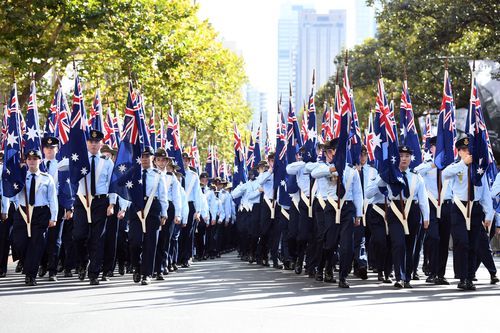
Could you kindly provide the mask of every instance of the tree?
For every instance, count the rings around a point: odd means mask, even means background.
[[[379,0],[380,9],[377,13],[378,32],[375,39],[369,39],[349,52],[349,71],[358,111],[362,122],[366,124],[367,112],[374,107],[377,80],[379,75],[378,70],[378,63],[380,59],[386,90],[396,101],[398,106],[405,69],[407,74],[409,87],[416,116],[421,116],[425,110],[439,108],[442,92],[444,67],[447,61],[453,87],[455,101],[458,107],[467,107],[470,93],[470,71],[469,60],[478,59],[492,59],[500,62],[500,33],[497,29],[500,25],[500,4],[495,0],[473,1],[458,0],[454,1],[438,0],[429,1],[419,0]],[[318,99],[321,103],[324,96],[333,96],[332,85],[336,79],[332,77],[329,83],[318,92]],[[337,62],[343,64],[343,54],[337,57]],[[369,4],[375,3],[371,0]]]
[[[232,139],[232,120],[241,125],[247,122],[251,112],[242,98],[241,87],[246,81],[243,60],[222,45],[217,39],[217,33],[207,21],[201,21],[196,17],[197,7],[188,0],[118,0],[111,1],[84,0],[18,0],[9,1],[0,8],[0,15],[5,18],[0,23],[0,74],[3,78],[0,88],[2,92],[8,91],[13,68],[15,69],[20,93],[20,101],[23,105],[28,98],[30,73],[34,72],[39,85],[41,110],[47,110],[53,91],[54,80],[48,81],[46,75],[51,70],[63,76],[74,59],[84,86],[84,92],[87,103],[91,101],[96,88],[100,86],[104,102],[117,105],[120,111],[124,109],[129,71],[137,82],[146,98],[147,111],[154,100],[157,110],[168,111],[168,102],[172,101],[176,113],[180,114],[183,143],[189,143],[193,129],[198,128],[199,145],[204,146],[209,141],[220,144],[222,154],[229,160],[232,153],[232,145],[221,144]],[[165,121],[167,112],[163,112]]]

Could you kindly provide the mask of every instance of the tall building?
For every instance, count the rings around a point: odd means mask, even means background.
[[[261,147],[264,147],[264,144],[267,137],[268,120],[267,99],[267,94],[260,91],[251,85],[247,85],[245,89],[245,94],[247,103],[249,104],[252,110],[252,121],[249,129],[253,129],[254,136],[262,118],[261,138],[260,136],[261,143]]]
[[[365,39],[374,37],[376,33],[376,27],[375,8],[372,6],[367,6],[366,0],[356,0],[355,7],[356,25],[356,31],[355,40],[356,44],[361,44]]]
[[[299,12],[298,23],[298,46],[296,72],[295,109],[298,110],[302,104],[308,97],[310,93],[312,75],[314,68],[316,71],[316,87],[319,87],[327,82],[330,77],[335,74],[336,68],[334,62],[335,57],[339,54],[346,44],[346,10],[330,10],[328,14],[318,14],[315,10],[309,9],[305,9]]]

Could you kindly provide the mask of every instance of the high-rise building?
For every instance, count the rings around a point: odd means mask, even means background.
[[[356,26],[356,33],[355,40],[356,44],[361,44],[365,39],[374,37],[376,33],[376,25],[375,10],[374,6],[369,6],[366,4],[366,0],[356,0],[355,6]]]
[[[315,10],[309,9],[304,9],[299,13],[298,32],[298,41],[296,85],[295,94],[295,109],[298,110],[302,104],[308,97],[310,93],[312,74],[314,69],[316,72],[316,87],[319,87],[327,82],[330,77],[335,74],[336,68],[334,62],[335,57],[339,54],[346,44],[346,10],[330,10],[328,14],[318,14]]]
[[[261,138],[260,136],[261,144],[262,148],[267,137],[268,118],[267,101],[267,94],[260,91],[251,85],[247,85],[245,89],[245,94],[247,103],[249,104],[252,110],[252,121],[249,129],[253,129],[254,136],[262,118]]]

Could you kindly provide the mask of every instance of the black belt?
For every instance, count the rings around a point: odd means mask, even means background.
[[[144,196],[144,199],[145,201],[149,199],[150,198],[146,196],[145,198]],[[158,199],[158,197],[156,196],[154,196],[153,199],[154,200]]]
[[[41,206],[33,206],[33,208],[49,208],[49,207],[48,205],[45,205]],[[20,205],[20,206],[24,211],[26,208],[26,206],[24,206]]]
[[[451,204],[452,202],[452,200],[450,199],[446,199],[448,200],[443,200],[443,202],[441,203],[446,204]]]
[[[99,195],[95,195],[91,197],[94,199],[99,199],[108,198],[109,195],[107,194],[101,194]],[[87,198],[85,197],[87,196],[83,195],[84,198]]]
[[[394,201],[396,204],[400,202],[400,199],[394,199],[390,201]],[[411,203],[416,204],[418,204],[418,200],[412,200]],[[409,200],[405,199],[407,200],[403,199],[402,201],[406,204]]]

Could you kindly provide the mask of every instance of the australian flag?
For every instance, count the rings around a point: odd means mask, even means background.
[[[88,137],[88,133],[87,122],[82,90],[79,77],[75,72],[75,82],[73,104],[71,118],[71,123],[69,135],[70,151],[71,156],[69,161],[70,177],[70,181],[74,188],[78,188],[78,182],[90,172],[90,166],[86,141]]]
[[[429,140],[432,136],[432,130],[431,117],[429,113],[428,113],[425,118],[425,126],[424,133],[422,138],[424,150],[427,154],[429,151],[430,147]]]
[[[7,137],[4,149],[4,161],[2,173],[2,179],[3,195],[7,197],[12,198],[24,188],[26,175],[26,168],[21,166],[21,156],[22,152],[21,141],[20,112],[17,94],[17,86],[14,82],[11,92],[7,110],[8,116],[7,133]]]
[[[413,153],[411,157],[410,170],[422,163],[422,156],[421,152],[420,143],[416,129],[412,107],[410,96],[406,79],[403,83],[403,88],[401,96],[400,115],[401,139],[402,143],[408,146],[412,149]]]
[[[150,139],[150,143],[153,150],[156,151],[157,147],[157,142],[156,138],[157,134],[156,135],[155,120],[155,109],[153,105],[152,110],[149,120],[149,125],[148,130]]]
[[[104,137],[103,142],[113,149],[117,149],[118,147],[116,139],[115,132],[113,126],[113,120],[110,107],[108,107],[107,115],[106,116],[106,120],[103,125],[104,125],[103,130]]]
[[[213,159],[213,149],[211,145],[208,146],[208,151],[207,158],[205,166],[205,171],[208,175],[209,179],[211,179],[215,177],[215,173]]]
[[[89,125],[91,129],[97,130],[104,133],[103,117],[102,106],[99,88],[97,88],[95,96],[92,105],[90,113]]]
[[[168,116],[168,124],[166,142],[166,149],[168,156],[173,159],[174,163],[180,167],[180,172],[185,175],[184,165],[183,163],[182,156],[181,143],[180,138],[178,117],[176,117],[174,113],[173,106],[171,106],[170,112]]]
[[[69,107],[65,95],[60,93],[60,110],[57,119],[55,135],[59,139],[60,143],[59,149],[56,157],[58,161],[58,181],[56,185],[58,186],[58,200],[60,205],[66,209],[71,209],[75,200],[74,191],[70,182],[70,172],[69,165],[71,157],[71,145],[69,142],[71,126],[70,128]]]
[[[289,108],[287,120],[287,163],[291,163],[296,162],[296,155],[303,143],[298,123],[297,117],[294,112],[293,107],[291,90],[290,88]],[[296,175],[288,175],[287,188],[287,193],[296,193],[299,189],[296,177]]]
[[[132,82],[129,82],[129,89],[128,93],[123,126],[123,132],[122,139],[119,146],[117,157],[115,162],[111,179],[109,192],[117,194],[124,199],[133,202],[135,207],[140,210],[144,208],[143,192],[142,183],[140,158],[142,153],[142,148],[139,137],[139,109],[137,106],[137,97],[134,92]]]
[[[370,112],[368,120],[368,128],[365,135],[365,145],[367,150],[368,158],[368,163],[373,166],[377,163],[376,162],[374,152],[374,140],[375,132],[374,134],[373,116],[372,112]]]
[[[470,106],[468,111],[465,131],[469,139],[469,151],[473,159],[471,166],[471,181],[476,186],[481,186],[481,179],[487,170],[489,165],[489,153],[488,146],[487,131],[482,112],[481,103],[479,98],[475,74],[473,71],[470,102]]]
[[[274,178],[274,190],[278,192],[278,203],[280,206],[289,207],[291,206],[291,198],[287,190],[287,185],[288,175],[286,171],[287,161],[287,126],[285,122],[283,113],[281,109],[281,104],[279,104],[276,137],[276,152],[273,170]]]
[[[378,171],[381,177],[391,188],[392,194],[399,194],[403,188],[404,183],[399,166],[400,160],[396,125],[394,117],[393,103],[389,105],[385,91],[382,77],[378,81],[377,105],[376,110],[376,117],[374,125],[375,129],[374,148],[375,146],[375,156],[378,161]]]
[[[360,165],[361,143],[361,134],[357,112],[354,101],[353,93],[348,76],[347,69],[347,65],[345,68],[345,81],[347,81],[347,84],[350,101],[351,111],[352,112],[351,116],[350,143],[349,141],[350,149],[349,147],[350,153],[351,163],[355,165]]]
[[[190,166],[196,169],[198,174],[199,174],[200,159],[199,152],[197,144],[197,132],[195,129],[194,133],[191,146],[190,155],[192,158]]]
[[[255,145],[253,141],[253,133],[251,133],[250,138],[250,142],[247,150],[246,163],[246,168],[248,173],[250,172],[254,165],[254,153]]]
[[[245,166],[245,162],[243,150],[243,146],[240,133],[239,132],[236,123],[234,123],[234,150],[235,156],[234,160],[233,181],[234,182],[233,186],[235,187],[242,183],[245,183],[247,180],[247,175]]]
[[[33,149],[41,150],[40,130],[39,125],[39,118],[37,105],[36,94],[36,90],[35,81],[32,81],[30,87],[30,94],[28,104],[26,122],[26,132],[24,136],[25,145],[24,148],[26,152]]]
[[[54,97],[51,103],[51,104],[47,117],[44,129],[44,136],[54,136],[55,132],[56,120],[57,115],[59,111],[60,106],[59,104],[61,100],[60,98],[60,94],[62,94],[61,87],[59,86],[55,93]]]
[[[451,84],[447,70],[445,70],[444,79],[444,85],[442,101],[439,114],[437,130],[437,138],[434,162],[437,168],[442,170],[443,169],[450,164],[453,163],[457,156],[457,152],[455,148],[456,135],[455,114],[455,106],[453,97]]]
[[[166,137],[166,135],[164,123],[163,119],[160,119],[159,126],[160,126],[159,129],[158,134],[156,139],[157,143],[157,147],[165,149]]]
[[[119,147],[121,139],[121,133],[119,127],[119,118],[117,110],[115,108],[115,113],[113,119],[113,127],[115,135],[116,143],[116,147]]]
[[[317,162],[317,154],[316,150],[317,140],[316,115],[316,112],[314,98],[314,91],[315,75],[313,71],[313,75],[311,93],[309,97],[309,101],[307,119],[307,132],[303,134],[305,135],[304,140],[305,151],[304,162]]]

